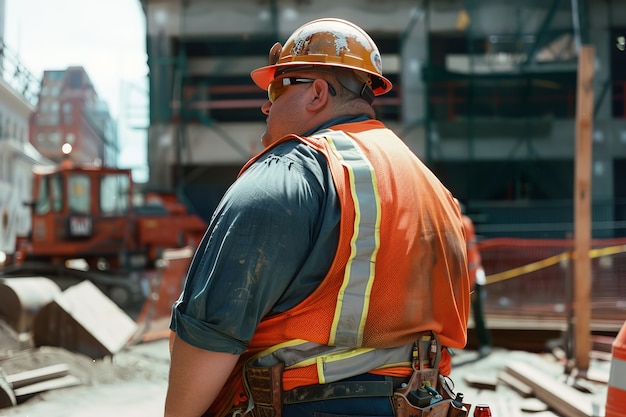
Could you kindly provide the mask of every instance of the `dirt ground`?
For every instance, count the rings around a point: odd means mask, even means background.
[[[58,347],[44,346],[37,348],[29,347],[22,349],[28,342],[19,338],[8,326],[0,322],[0,367],[5,375],[13,375],[25,371],[42,368],[52,365],[63,364],[68,366],[70,375],[77,377],[80,383],[74,386],[51,390],[18,398],[17,406],[0,408],[0,417],[17,416],[73,417],[135,416],[162,416],[169,365],[168,341],[164,339],[131,345],[112,356],[95,360],[87,356]]]

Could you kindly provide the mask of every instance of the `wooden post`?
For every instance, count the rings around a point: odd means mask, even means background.
[[[575,362],[578,370],[586,373],[589,367],[589,356],[591,345],[591,333],[590,329],[591,313],[591,266],[589,253],[591,248],[591,181],[593,110],[593,84],[595,52],[593,46],[581,45],[578,62],[577,91],[576,122],[575,190],[574,203],[574,232],[575,236],[574,290],[575,327],[574,338]]]

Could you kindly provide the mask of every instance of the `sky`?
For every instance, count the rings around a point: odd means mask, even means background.
[[[145,181],[147,176],[145,143],[148,109],[147,75],[148,71],[145,43],[145,18],[139,0],[5,0],[5,45],[20,56],[21,62],[40,80],[44,70],[62,70],[75,65],[83,66],[95,87],[98,96],[108,104],[112,117],[118,121],[118,136],[121,149],[118,165],[134,169],[133,173],[136,181]]]

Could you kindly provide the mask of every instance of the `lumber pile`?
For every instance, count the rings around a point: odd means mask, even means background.
[[[135,322],[92,283],[86,280],[63,291],[52,291],[46,278],[20,278],[13,280],[0,280],[0,301],[5,301],[0,311],[0,409],[15,406],[40,393],[79,385],[92,380],[97,370],[96,359],[109,360],[127,346],[137,327]],[[40,293],[45,295],[35,297]]]
[[[25,400],[38,393],[55,389],[70,387],[81,384],[81,380],[77,377],[70,374],[70,370],[67,364],[61,363],[59,364],[51,365],[7,375],[3,369],[0,373],[0,408],[4,408],[14,406],[21,403]]]
[[[491,369],[492,372],[484,372],[468,371],[463,377],[463,382],[476,391],[472,392],[466,392],[466,397],[469,401],[478,394],[493,393],[493,395],[487,395],[494,416],[514,417],[525,411],[537,415],[572,417],[604,417],[606,396],[602,391],[594,390],[595,385],[585,378],[575,378],[565,375],[562,369],[559,373],[554,372],[560,364],[541,360],[539,356],[523,358],[518,355],[508,355],[504,354],[492,362],[496,362],[500,365]],[[496,391],[500,391],[514,392],[514,396],[508,396],[496,395]]]
[[[541,400],[562,415],[570,417],[604,417],[604,403],[601,404],[596,402],[593,397],[547,374],[538,368],[522,362],[512,362],[505,367],[505,372],[509,374],[514,378],[531,389],[535,397]]]

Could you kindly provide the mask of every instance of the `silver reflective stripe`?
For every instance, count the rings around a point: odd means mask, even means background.
[[[363,334],[369,307],[369,297],[374,278],[376,258],[380,243],[379,233],[381,217],[380,199],[377,190],[376,178],[373,167],[354,140],[342,132],[326,130],[318,133],[315,137],[320,140],[326,140],[333,152],[347,172],[350,185],[350,191],[355,209],[354,232],[351,238],[351,252],[339,293],[328,345],[321,345],[301,340],[288,341],[270,348],[258,354],[255,359],[260,366],[269,366],[279,361],[284,362],[287,370],[316,364],[320,383],[332,382],[380,368],[392,366],[410,366],[413,344],[396,348],[384,349],[362,348]]]
[[[609,385],[616,388],[626,391],[626,361],[619,359],[613,358],[611,364],[610,368]]]
[[[409,367],[413,348],[413,344],[394,348],[383,349],[363,348],[345,348],[328,346],[305,341],[287,342],[271,352],[266,351],[261,353],[254,363],[258,366],[270,366],[280,361],[284,362],[286,370],[316,364],[320,383],[332,382],[363,373],[382,367],[397,366],[404,366]]]
[[[260,356],[256,361],[257,366],[271,366],[279,362],[285,363],[285,368],[305,366],[309,362],[317,357],[331,355],[335,352],[340,352],[345,351],[345,348],[325,345],[300,340],[296,341],[287,342],[274,347],[271,352],[268,350],[261,352]]]
[[[354,233],[351,242],[351,255],[346,267],[343,284],[338,295],[337,306],[328,344],[340,346],[362,346],[363,332],[369,307],[369,297],[374,278],[375,264],[380,241],[380,201],[377,190],[375,173],[371,164],[358,146],[351,138],[341,131],[325,131],[315,136],[326,139],[336,155],[348,172],[355,211]]]
[[[321,383],[333,382],[347,377],[361,374],[376,369],[383,367],[396,366],[410,366],[410,360],[413,344],[402,347],[385,349],[358,349],[347,351],[342,354],[336,354],[318,358],[318,373]]]

